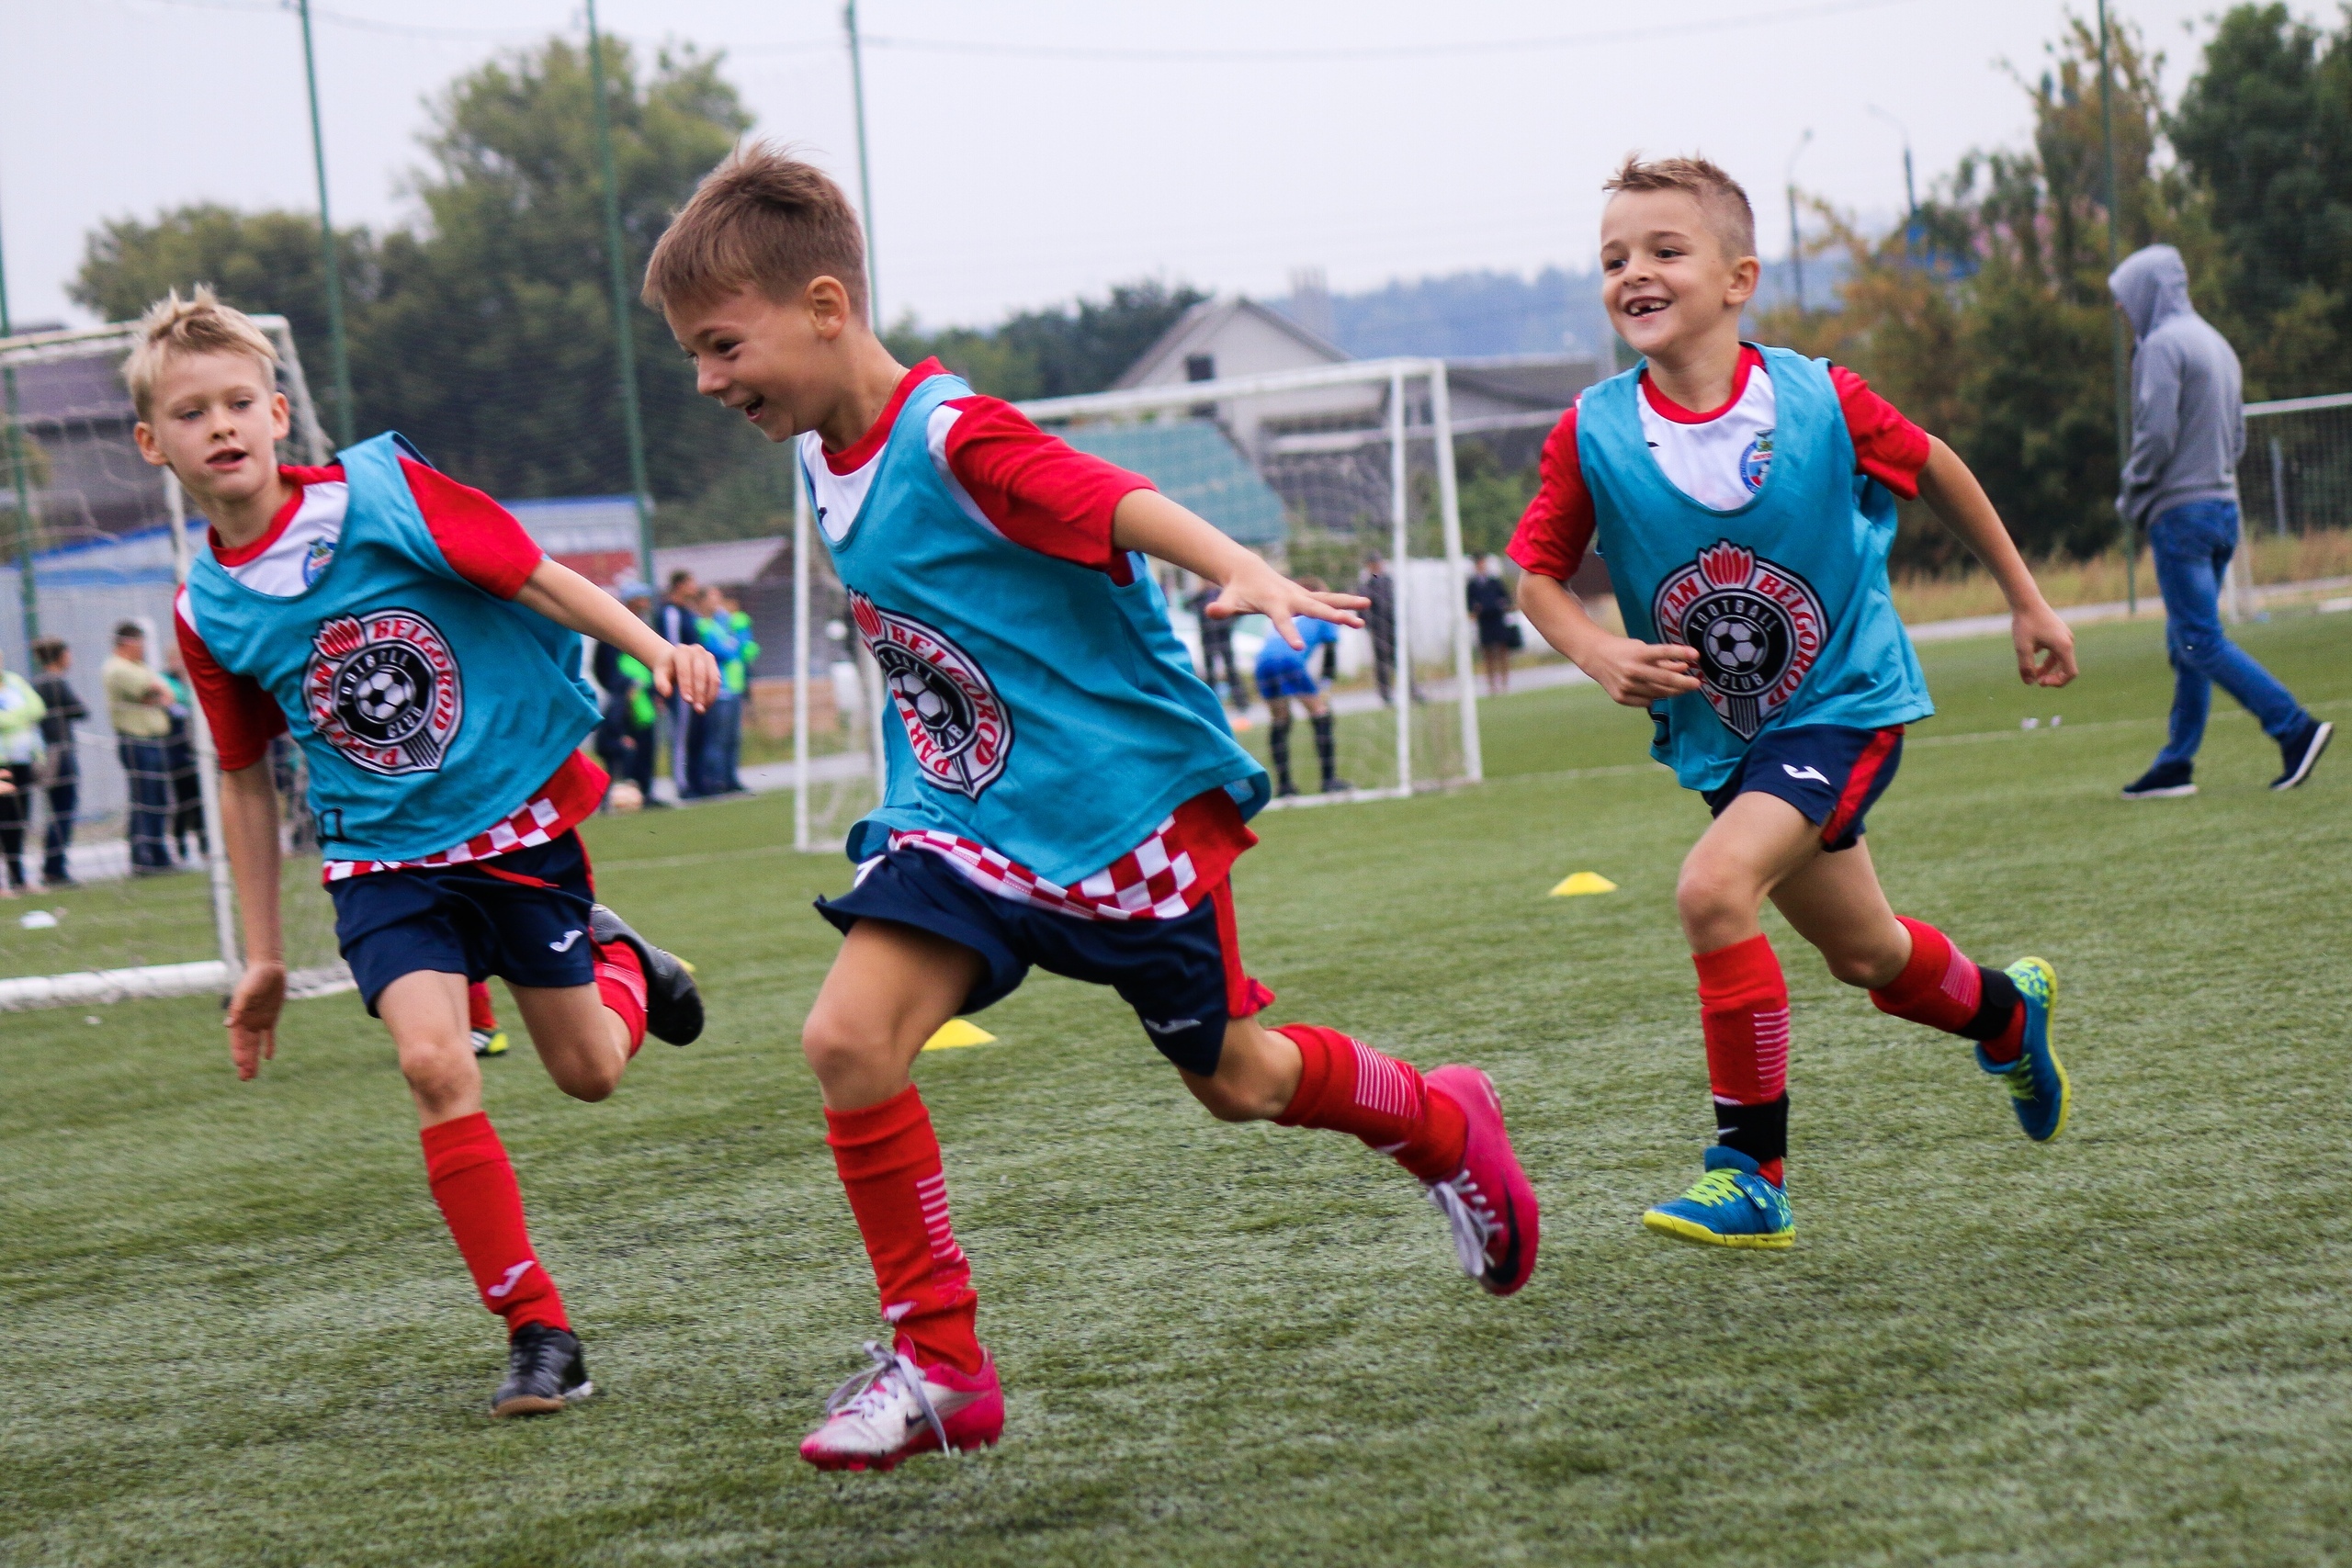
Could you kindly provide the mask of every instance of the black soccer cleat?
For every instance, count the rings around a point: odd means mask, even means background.
[[[696,983],[684,960],[647,942],[609,908],[599,903],[592,906],[591,938],[602,946],[619,942],[631,947],[639,959],[647,983],[647,1031],[673,1045],[685,1045],[698,1037],[705,1025],[704,1009]]]
[[[493,1397],[491,1414],[495,1417],[511,1417],[558,1413],[594,1393],[578,1338],[567,1330],[530,1322],[511,1336],[508,1374]]]

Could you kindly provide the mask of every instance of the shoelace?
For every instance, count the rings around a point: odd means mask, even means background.
[[[2006,1087],[2013,1100],[2025,1100],[2035,1098],[2036,1092],[2032,1063],[2029,1057],[2021,1056],[2016,1066],[2000,1073]]]
[[[1740,1190],[1734,1173],[1726,1168],[1708,1172],[1682,1195],[1682,1200],[1708,1206],[1718,1206],[1746,1201],[1747,1195]]]
[[[862,1347],[873,1363],[843,1382],[825,1400],[824,1412],[829,1419],[846,1410],[857,1415],[877,1415],[886,1410],[896,1387],[904,1386],[934,1435],[943,1453],[954,1455],[944,1424],[929,1398],[920,1371],[910,1359],[876,1342],[867,1342]]]
[[[1473,1180],[1466,1172],[1450,1179],[1432,1183],[1426,1189],[1431,1203],[1447,1220],[1457,1254],[1457,1262],[1464,1273],[1476,1278],[1482,1277],[1487,1267],[1487,1247],[1497,1226]]]

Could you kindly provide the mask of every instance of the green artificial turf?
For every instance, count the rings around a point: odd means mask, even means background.
[[[1247,953],[1296,1016],[1353,1030],[1426,1066],[1466,1058],[1494,1074],[1545,1209],[1542,1264],[1521,1297],[1489,1301],[1454,1272],[1440,1220],[1396,1169],[1340,1135],[1209,1122],[1111,995],[1042,977],[984,1019],[1002,1042],[921,1063],[1010,1410],[1001,1449],[879,1476],[816,1474],[793,1448],[876,1325],[870,1277],[832,1173],[795,1030],[836,940],[806,906],[849,868],[778,851],[790,804],[777,798],[595,825],[605,897],[699,964],[713,1022],[693,1049],[650,1045],[614,1101],[584,1107],[558,1096],[522,1046],[486,1071],[546,1260],[566,1290],[603,1393],[559,1419],[495,1425],[481,1414],[501,1354],[425,1191],[408,1101],[380,1032],[349,996],[295,1005],[265,1077],[234,1082],[207,1000],[0,1017],[0,1560],[13,1564],[1383,1563],[2325,1562],[2352,1557],[2352,1167],[2345,1134],[2352,754],[2340,748],[2302,791],[2270,795],[2277,753],[2234,709],[2217,712],[2195,800],[2124,805],[2115,795],[2157,747],[2168,682],[2155,627],[2091,629],[2075,690],[2027,693],[1997,640],[1925,650],[1943,714],[1918,728],[1870,838],[1894,900],[1996,964],[2035,951],[2059,970],[2058,1036],[2078,1091],[2067,1136],[2032,1147],[1962,1045],[1878,1014],[1773,920],[1794,994],[1793,1252],[1734,1256],[1658,1241],[1634,1217],[1691,1179],[1711,1122],[1689,964],[1671,912],[1672,878],[1704,811],[1638,757],[1647,723],[1581,687],[1490,705],[1487,785],[1436,798],[1269,816],[1238,877]],[[2352,616],[2302,616],[2245,628],[2243,640],[2328,716],[2352,721]],[[1623,886],[1609,897],[1547,899],[1550,885],[1588,868]]]

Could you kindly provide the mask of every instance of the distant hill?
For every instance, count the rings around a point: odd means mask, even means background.
[[[1356,357],[1416,355],[1460,357],[1597,349],[1614,342],[1600,303],[1600,275],[1552,266],[1531,276],[1508,272],[1481,270],[1390,283],[1377,289],[1303,301],[1296,297],[1268,301],[1275,308],[1321,331],[1317,312],[1327,309],[1329,336]],[[1807,298],[1815,310],[1831,307],[1833,283],[1843,273],[1842,256],[1809,260],[1806,270]],[[1768,262],[1758,303],[1768,306],[1788,296],[1788,265]]]

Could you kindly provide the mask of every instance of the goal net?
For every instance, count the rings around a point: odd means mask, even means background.
[[[1022,411],[1073,446],[1149,478],[1159,490],[1294,577],[1375,599],[1364,627],[1341,629],[1336,644],[1310,650],[1309,668],[1331,710],[1333,754],[1326,770],[1317,726],[1293,696],[1286,725],[1277,725],[1255,681],[1255,665],[1272,630],[1262,615],[1216,623],[1201,614],[1213,590],[1174,568],[1155,562],[1173,625],[1199,671],[1223,697],[1242,742],[1274,765],[1278,736],[1296,792],[1275,806],[1390,798],[1482,777],[1448,386],[1442,361],[1398,358],[1033,401]],[[878,755],[878,682],[853,631],[834,667],[843,701],[861,701],[862,752],[813,767],[800,792],[799,845],[833,847],[873,798],[871,760]],[[815,576],[803,496],[796,535],[796,581]],[[800,724],[804,744],[824,737]]]
[[[38,686],[46,682],[32,645],[62,644],[66,663],[50,671],[86,712],[61,708],[44,730],[0,743],[15,793],[0,796],[0,868],[22,896],[0,904],[0,1010],[226,989],[241,965],[234,902],[218,827],[217,770],[202,714],[179,671],[171,605],[190,558],[191,520],[167,471],[146,465],[131,439],[136,416],[119,374],[136,328],[119,325],[0,338],[0,647],[5,668]],[[281,797],[287,959],[298,994],[348,983],[334,942],[332,908],[321,886],[318,849],[303,804],[307,782],[300,750],[280,739],[271,758]],[[330,460],[288,327],[282,318],[256,317],[280,353],[279,383],[293,410],[292,448],[315,464]],[[125,625],[140,631],[136,650],[157,683],[119,729],[109,702],[107,667]]]

